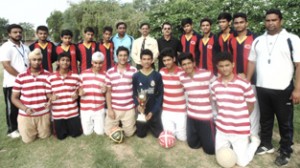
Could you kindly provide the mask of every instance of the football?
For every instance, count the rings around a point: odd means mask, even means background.
[[[159,143],[162,147],[168,149],[166,148],[171,148],[175,146],[176,139],[172,132],[168,131],[165,131],[161,132],[161,133],[158,138]]]
[[[123,141],[124,136],[123,131],[120,127],[113,127],[111,130],[111,132],[109,136],[111,140],[112,139],[114,142],[118,143],[122,143]]]
[[[229,168],[233,167],[236,163],[237,161],[237,157],[234,151],[229,147],[223,147],[217,151],[216,154],[216,159],[219,165],[225,168]]]

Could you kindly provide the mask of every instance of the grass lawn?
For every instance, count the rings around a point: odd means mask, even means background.
[[[1,87],[0,96],[0,168],[52,168],[56,167],[79,168],[99,167],[108,168],[120,168],[124,167],[137,168],[157,168],[162,167],[166,168],[170,167],[205,168],[214,168],[219,167],[214,156],[205,155],[201,148],[196,150],[188,148],[187,143],[177,142],[175,147],[170,149],[164,149],[159,146],[157,140],[149,134],[146,138],[140,139],[135,136],[127,139],[121,144],[114,144],[107,136],[98,136],[94,135],[88,136],[82,136],[75,139],[71,138],[61,141],[52,136],[44,140],[38,140],[29,144],[25,144],[19,139],[12,140],[6,136],[5,104],[3,98],[2,86]],[[294,151],[291,160],[287,167],[295,168],[300,167],[300,115],[300,105],[295,110],[295,133],[294,142],[295,140]],[[248,167],[253,168],[260,168],[277,167],[273,163],[277,153],[266,155],[256,156]],[[278,147],[279,136],[277,126],[274,130],[274,145]],[[0,67],[0,80],[2,85],[2,66]]]

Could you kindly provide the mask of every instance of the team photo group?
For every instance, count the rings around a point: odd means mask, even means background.
[[[135,39],[126,33],[127,23],[120,21],[114,27],[117,34],[113,35],[113,27],[103,25],[102,38],[98,43],[94,41],[95,30],[91,27],[84,28],[82,41],[72,44],[73,32],[67,29],[62,30],[60,36],[61,42],[57,44],[49,40],[49,29],[45,26],[38,26],[36,30],[37,41],[27,47],[22,41],[22,27],[16,23],[7,26],[8,40],[0,46],[0,60],[3,66],[3,90],[6,107],[7,136],[11,138],[20,138],[25,143],[30,143],[38,138],[45,139],[52,135],[61,140],[69,137],[77,137],[83,134],[87,136],[93,134],[106,135],[119,144],[125,139],[134,135],[142,139],[149,133],[156,137],[163,148],[173,147],[176,140],[186,142],[191,149],[202,148],[207,155],[216,155],[217,161],[221,167],[246,166],[250,163],[255,155],[271,154],[275,152],[272,142],[273,128],[276,118],[280,137],[278,154],[273,163],[279,166],[287,165],[293,152],[293,128],[294,104],[300,104],[300,38],[282,27],[283,21],[282,12],[278,9],[269,9],[264,16],[265,33],[257,36],[248,29],[248,21],[246,13],[220,13],[217,17],[220,32],[215,34],[211,32],[213,23],[211,18],[203,18],[196,22],[189,18],[181,19],[182,34],[179,38],[172,36],[172,24],[165,22],[161,25],[162,37],[157,39],[150,36],[151,25],[147,23],[140,24],[139,29],[141,36]],[[192,27],[199,23],[201,34]]]

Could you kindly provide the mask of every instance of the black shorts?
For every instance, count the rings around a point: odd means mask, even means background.
[[[61,119],[55,120],[53,121],[54,129],[56,135],[58,139],[62,140],[66,138],[67,136],[76,137],[81,135],[82,133],[82,129],[80,120],[79,116],[68,119]]]

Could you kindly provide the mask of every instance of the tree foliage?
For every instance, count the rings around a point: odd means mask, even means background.
[[[296,34],[300,35],[300,1],[290,0],[274,0],[270,1],[264,0],[246,0],[242,1],[238,0],[135,0],[131,3],[121,3],[116,0],[85,0],[77,4],[71,3],[69,8],[63,12],[56,11],[52,12],[47,21],[52,36],[55,41],[59,41],[59,32],[63,29],[71,29],[74,34],[74,41],[80,40],[85,27],[90,26],[94,28],[96,32],[95,34],[96,40],[99,40],[104,26],[112,26],[115,30],[115,24],[122,20],[128,24],[127,33],[137,37],[139,24],[142,22],[149,22],[152,28],[151,34],[156,37],[161,36],[161,26],[163,22],[167,21],[173,24],[174,29],[173,34],[178,37],[182,32],[182,29],[180,23],[183,18],[189,17],[193,19],[194,23],[194,29],[199,33],[199,21],[206,16],[213,20],[213,30],[216,34],[218,30],[217,19],[218,14],[222,12],[229,12],[233,14],[237,12],[243,12],[248,15],[249,29],[258,34],[264,33],[264,19],[265,11],[271,8],[278,8],[282,10],[284,18],[284,23],[283,27]]]
[[[8,25],[9,21],[8,20],[4,18],[0,18],[0,42],[1,44],[6,36],[7,38],[7,32],[6,28]]]
[[[34,25],[31,23],[26,22],[23,22],[19,23],[20,25],[23,29],[23,40],[25,40],[25,41],[34,39],[35,34]]]

